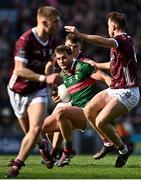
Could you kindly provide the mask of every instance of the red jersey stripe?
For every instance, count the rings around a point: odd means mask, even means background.
[[[69,93],[69,94],[73,94],[79,91],[80,90],[81,90],[97,82],[96,81],[96,80],[89,78],[88,78],[83,81],[79,83],[73,85],[67,88]]]

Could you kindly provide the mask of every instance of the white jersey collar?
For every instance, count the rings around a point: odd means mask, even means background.
[[[46,46],[48,44],[48,40],[45,42],[42,41],[37,34],[35,28],[36,30],[35,26],[33,29],[32,27],[32,31],[34,35],[38,42],[44,46]]]

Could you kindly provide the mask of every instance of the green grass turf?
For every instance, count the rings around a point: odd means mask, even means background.
[[[53,169],[48,169],[40,163],[40,156],[33,156],[33,155],[28,158],[26,162],[26,166],[22,168],[20,175],[19,174],[18,179],[141,179],[141,157],[133,155],[129,158],[128,162],[125,167],[121,168],[115,168],[114,165],[116,159],[116,155],[107,156],[103,159],[95,161],[92,157],[92,155],[76,155],[72,160],[70,165],[63,168],[54,167]],[[14,156],[0,156],[0,179],[4,179],[4,173],[6,169],[6,167],[5,167]]]

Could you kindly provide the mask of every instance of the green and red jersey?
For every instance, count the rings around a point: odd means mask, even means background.
[[[96,80],[90,78],[91,75],[95,70],[96,69],[89,64],[79,60],[76,60],[71,70],[66,70],[61,72],[61,75],[63,79],[63,81],[68,90],[69,94],[71,95],[72,105],[73,106],[81,107],[81,108],[85,106],[87,102],[89,102],[92,98],[93,96],[99,92],[99,89],[96,84]]]

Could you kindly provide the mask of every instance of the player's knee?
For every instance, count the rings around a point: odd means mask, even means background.
[[[29,131],[29,128],[24,128],[23,130],[26,135]]]
[[[57,121],[59,121],[63,119],[65,117],[66,113],[65,109],[63,108],[58,108],[56,113],[56,117]]]
[[[33,128],[31,128],[29,132],[34,136],[37,136],[41,131],[42,127],[39,125],[38,125]]]
[[[104,122],[100,120],[96,120],[96,122],[95,123],[97,128],[102,129],[104,128]]]
[[[84,113],[87,119],[91,120],[93,116],[92,113],[92,109],[88,107],[85,107],[84,109]]]

